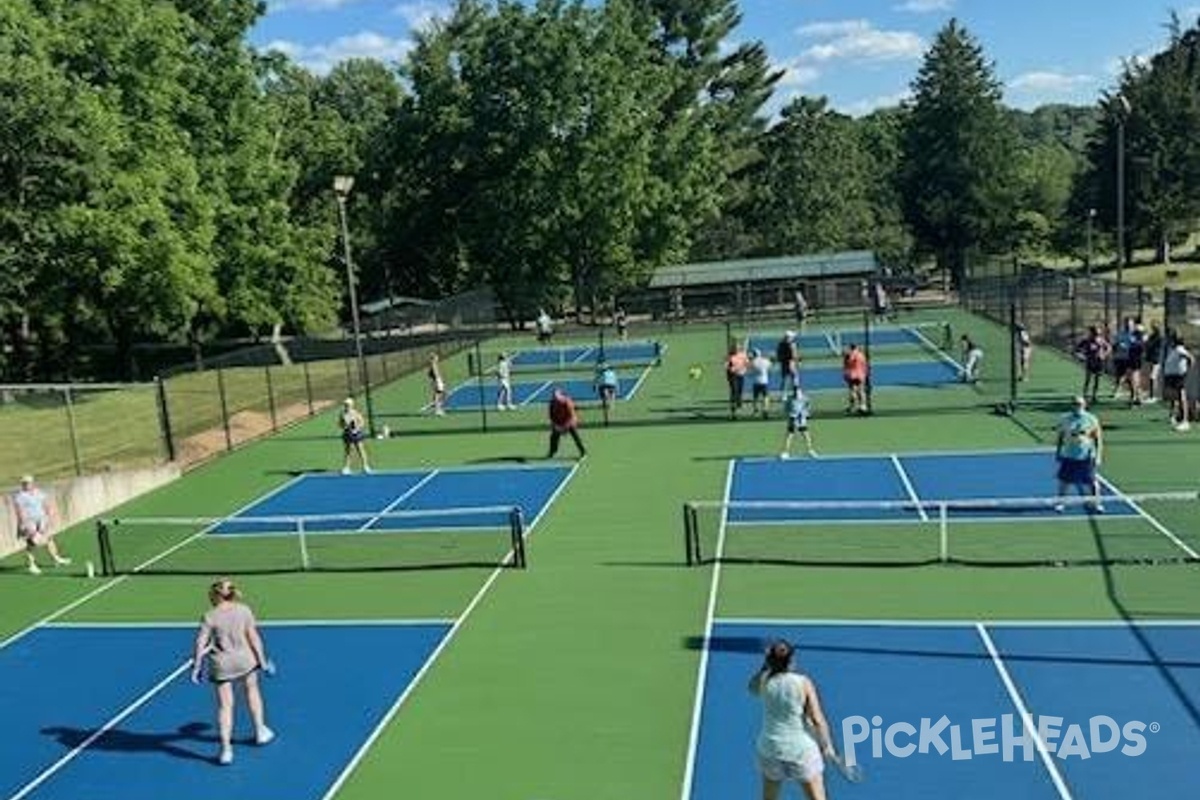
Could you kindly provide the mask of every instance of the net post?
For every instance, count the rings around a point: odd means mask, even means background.
[[[264,366],[264,373],[268,404],[268,409],[271,422],[271,427],[273,432],[278,432],[278,420],[274,387],[271,368],[269,364]]]
[[[864,355],[867,365],[865,385],[866,414],[869,416],[873,414],[873,381],[872,376],[873,368],[871,350],[871,312],[869,308],[863,308],[863,325]]]
[[[309,418],[316,415],[309,362],[303,361],[301,364],[305,387],[305,394]]]
[[[1015,411],[1018,397],[1019,346],[1017,331],[1017,308],[1015,302],[1010,296],[1008,321],[1010,350],[1009,399],[1009,413]]]
[[[224,435],[228,452],[233,450],[233,443],[232,434],[226,389],[224,377],[224,370],[218,366],[217,371],[217,383]]]
[[[949,562],[948,504],[944,501],[938,503],[939,545],[939,559],[941,563],[945,564]]]
[[[702,562],[702,555],[700,545],[698,513],[697,506],[693,503],[687,503],[688,524],[690,527],[690,545],[694,564],[699,566]]]
[[[484,434],[488,432],[488,420],[486,395],[484,382],[485,380],[480,343],[480,339],[476,339],[474,343],[474,358],[478,368],[476,377],[477,383],[477,390],[481,419],[481,430]]]
[[[115,574],[115,568],[112,557],[109,525],[106,520],[101,519],[97,521],[97,540],[100,559],[100,571],[101,575],[107,577]]]
[[[75,415],[71,387],[67,386],[63,389],[64,408],[66,415],[72,453],[75,476],[83,476],[83,466],[79,441],[77,421]]]
[[[514,506],[510,512],[510,532],[513,557],[512,562],[515,567],[522,569],[527,568],[524,534],[524,522],[522,509],[518,506]]]
[[[169,411],[165,380],[156,374],[154,381],[156,388],[157,406],[161,433],[168,461],[172,462],[176,461],[176,451]]]
[[[687,566],[695,566],[695,562],[692,543],[693,539],[692,520],[691,511],[692,505],[685,502],[682,507],[685,553],[685,562]]]
[[[311,567],[311,561],[308,547],[305,520],[302,517],[296,518],[297,534],[301,565],[302,571],[310,571]]]

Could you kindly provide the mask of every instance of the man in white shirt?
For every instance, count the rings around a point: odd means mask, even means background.
[[[1188,415],[1188,400],[1186,386],[1188,374],[1195,363],[1195,358],[1187,349],[1181,336],[1176,334],[1163,360],[1162,371],[1164,394],[1170,405],[1169,419],[1174,429],[1181,432],[1190,430]]]

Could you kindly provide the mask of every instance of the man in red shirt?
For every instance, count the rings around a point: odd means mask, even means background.
[[[587,453],[578,433],[579,420],[573,400],[560,388],[555,388],[549,404],[549,416],[551,427],[550,444],[548,458],[554,458],[557,452],[561,436],[566,433],[571,436],[578,450],[581,460]]]

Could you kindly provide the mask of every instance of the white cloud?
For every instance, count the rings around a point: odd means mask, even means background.
[[[416,0],[412,2],[404,2],[394,8],[393,13],[402,17],[411,30],[423,30],[436,20],[445,19],[451,16],[452,10],[448,3],[440,2],[433,0]]]
[[[386,62],[396,62],[402,60],[413,46],[411,39],[392,38],[370,31],[364,31],[353,35],[341,37],[326,43],[307,45],[285,40],[278,40],[268,43],[265,49],[279,51],[316,73],[321,74],[327,73],[339,62],[353,58],[370,58]]]
[[[801,87],[815,82],[822,75],[817,68],[799,63],[794,59],[774,64],[775,69],[782,70],[783,74],[776,85],[781,89]]]
[[[908,31],[881,30],[865,19],[812,23],[796,30],[800,37],[821,40],[801,52],[800,59],[812,62],[825,62],[837,60],[864,62],[920,59],[926,49],[926,43],[918,34]]]
[[[863,99],[847,104],[838,105],[838,110],[855,117],[861,117],[883,108],[889,108],[898,106],[911,98],[911,91],[907,89],[894,93]]]
[[[906,2],[893,6],[894,10],[919,14],[950,10],[954,5],[954,0],[906,0]]]
[[[1008,82],[1008,88],[1014,92],[1023,93],[1031,93],[1043,95],[1059,95],[1072,93],[1080,89],[1097,83],[1095,76],[1080,74],[1068,74],[1061,72],[1049,70],[1026,72],[1014,78]]]

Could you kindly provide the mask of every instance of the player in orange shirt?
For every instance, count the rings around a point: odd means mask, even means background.
[[[868,371],[868,365],[866,357],[862,350],[856,344],[850,343],[843,353],[843,378],[848,390],[848,399],[847,414],[859,413],[864,414],[868,412],[865,390]]]
[[[579,421],[574,401],[562,388],[555,388],[549,404],[549,418],[551,425],[551,431],[548,458],[552,458],[556,456],[561,437],[564,433],[571,436],[577,448],[581,460],[586,454],[586,450],[578,432]]]

